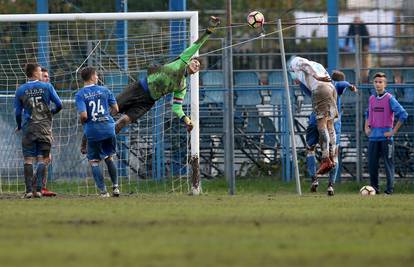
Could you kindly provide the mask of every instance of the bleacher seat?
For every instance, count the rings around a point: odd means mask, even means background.
[[[221,72],[211,71],[209,72],[205,72],[200,75],[201,79],[201,84],[204,86],[224,86],[224,74]]]
[[[277,84],[282,85],[284,84],[283,71],[273,71],[268,73],[268,81],[269,85],[272,85]]]
[[[247,89],[245,87],[241,88],[234,88],[236,96],[237,94],[236,105],[239,106],[255,106],[261,104],[262,104],[262,98],[260,92],[261,91],[256,88]]]
[[[234,75],[234,82],[235,86],[246,86],[259,85],[259,77],[257,73],[255,72],[236,72]]]
[[[268,117],[261,117],[261,121],[264,131],[264,143],[267,147],[268,148],[274,148],[276,144],[278,141],[277,139],[275,125],[273,121]]]
[[[404,69],[402,72],[402,79],[404,83],[414,83],[414,69]]]
[[[285,91],[283,90],[272,90],[271,93],[270,104],[275,105],[282,105],[285,97]]]
[[[403,97],[402,99],[399,99],[399,101],[410,103],[414,103],[414,87],[407,87],[409,88],[404,88],[404,92]]]
[[[385,74],[387,78],[387,82],[390,83],[394,83],[395,80],[394,77],[393,71],[389,69],[369,69],[369,82],[372,83],[373,81],[373,77],[377,72],[381,72]]]
[[[200,90],[200,95],[203,95],[202,99],[200,102],[201,105],[208,105],[212,104],[221,105],[224,103],[224,89],[220,88],[221,89],[215,88],[204,88],[201,92]]]

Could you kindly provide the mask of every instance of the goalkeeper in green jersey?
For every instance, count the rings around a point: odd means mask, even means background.
[[[141,80],[125,88],[116,98],[119,107],[119,111],[124,115],[116,122],[116,133],[120,132],[122,128],[135,121],[149,111],[157,100],[166,95],[172,92],[174,97],[172,110],[185,125],[189,132],[192,130],[193,126],[190,118],[185,115],[182,108],[183,101],[186,94],[186,76],[199,72],[200,66],[200,62],[197,58],[193,58],[194,54],[199,50],[220,23],[219,17],[210,17],[209,26],[203,35],[189,47],[182,52],[177,59],[164,65],[147,70],[147,78]]]
[[[166,95],[172,92],[174,97],[172,110],[176,115],[184,124],[188,132],[194,128],[190,118],[185,115],[182,106],[184,98],[186,94],[186,76],[196,73],[200,70],[200,63],[199,59],[193,56],[202,46],[220,23],[220,18],[211,16],[209,22],[209,26],[203,35],[189,47],[184,50],[174,61],[158,67],[151,68],[147,70],[147,77],[126,87],[116,98],[119,107],[119,111],[122,115],[120,119],[116,122],[116,126],[115,130],[117,135],[126,125],[134,122],[150,110],[157,100]],[[81,153],[86,154],[86,138],[82,138]]]

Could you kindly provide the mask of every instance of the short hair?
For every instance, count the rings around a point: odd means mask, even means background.
[[[40,65],[36,63],[29,63],[25,65],[25,72],[26,76],[30,78],[34,76],[33,75],[35,71],[39,66],[40,68]]]
[[[200,64],[200,68],[202,66],[202,62],[200,58],[201,57],[192,57],[190,60],[190,61],[195,60],[197,60]]]
[[[381,78],[385,78],[386,79],[387,78],[385,73],[381,72],[378,72],[374,74],[373,79],[377,78],[377,77]]]
[[[345,75],[342,71],[334,70],[331,76],[332,80],[337,81],[344,81],[345,79]]]
[[[41,69],[42,72],[48,72],[48,69],[43,67]]]
[[[83,81],[89,81],[92,77],[93,74],[96,73],[96,69],[92,67],[86,67],[81,70],[81,77]]]

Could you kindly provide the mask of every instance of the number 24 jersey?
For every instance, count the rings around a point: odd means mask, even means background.
[[[115,124],[114,120],[110,114],[109,107],[117,103],[111,91],[105,87],[96,85],[89,85],[78,91],[75,96],[76,105],[78,112],[87,112],[87,120],[84,126],[84,133],[89,141],[98,141],[107,139],[111,137],[115,136]]]

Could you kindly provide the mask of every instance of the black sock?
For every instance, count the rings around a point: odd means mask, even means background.
[[[38,166],[36,172],[37,183],[36,184],[36,190],[37,192],[41,192],[43,181],[45,177],[46,167],[45,163],[41,162],[37,164],[39,165]]]
[[[26,189],[26,193],[31,192],[33,191],[32,187],[33,171],[33,166],[34,165],[25,163],[24,166],[24,173]]]
[[[117,170],[115,165],[112,159],[106,158],[105,160],[106,166],[107,164],[108,172],[109,174],[113,185],[118,185]]]

